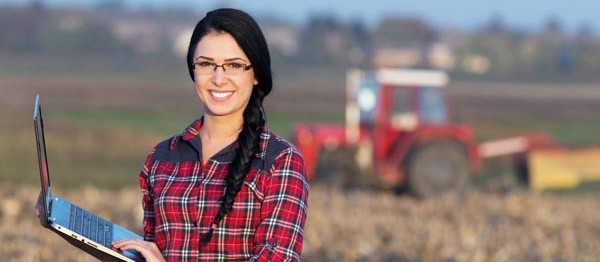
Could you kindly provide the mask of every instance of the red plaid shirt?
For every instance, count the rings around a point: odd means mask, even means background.
[[[227,260],[250,261],[299,261],[303,242],[303,229],[307,215],[307,204],[309,189],[302,156],[293,145],[270,132],[265,128],[261,134],[260,151],[257,155],[239,193],[236,197],[233,208],[216,228],[209,243],[201,243],[200,238],[208,231],[219,208],[219,200],[224,193],[226,176],[235,152],[233,144],[225,148],[203,163],[201,155],[201,145],[198,133],[202,125],[202,119],[192,123],[184,132],[158,144],[149,155],[140,174],[140,182],[143,198],[145,240],[155,242],[168,261],[223,261]]]

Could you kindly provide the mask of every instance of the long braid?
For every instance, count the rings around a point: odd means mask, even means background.
[[[212,236],[213,232],[216,227],[233,208],[235,198],[242,188],[243,182],[251,168],[251,164],[259,148],[260,136],[262,129],[265,125],[265,121],[262,109],[262,100],[264,97],[254,93],[261,93],[259,89],[255,88],[247,106],[244,112],[244,125],[238,137],[238,146],[236,154],[232,162],[229,166],[229,171],[226,180],[226,187],[224,195],[220,198],[220,206],[218,214],[216,215],[208,232],[203,236],[201,241],[204,243],[208,242]]]
[[[226,188],[225,193],[221,200],[221,206],[218,214],[214,220],[214,224],[219,224],[226,214],[232,209],[234,200],[235,197],[240,190],[246,176],[250,169],[251,163],[254,159],[255,155],[258,150],[258,146],[260,139],[260,134],[262,126],[264,122],[255,120],[262,119],[260,108],[254,102],[254,106],[248,106],[244,113],[244,126],[238,138],[239,151],[230,165],[230,170],[228,175],[226,178]]]
[[[201,242],[205,243],[209,241],[216,227],[233,208],[235,197],[239,193],[256,154],[259,149],[260,135],[265,123],[265,117],[263,107],[263,100],[270,92],[272,88],[271,60],[265,37],[254,19],[244,12],[236,9],[223,8],[209,12],[196,26],[190,40],[187,57],[187,64],[190,77],[195,81],[193,65],[194,54],[197,44],[203,36],[211,32],[220,33],[229,33],[236,41],[248,57],[252,65],[257,83],[253,88],[251,96],[243,114],[243,126],[237,140],[238,145],[235,156],[229,167],[228,173],[225,179],[226,187],[224,194],[221,198],[219,211],[215,217],[212,224],[207,233],[202,236]]]

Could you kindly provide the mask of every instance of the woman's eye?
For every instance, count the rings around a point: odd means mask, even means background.
[[[198,62],[197,65],[204,68],[211,67],[215,66],[214,65],[213,63],[205,61],[201,61],[203,62]]]
[[[244,65],[240,63],[229,63],[224,66],[227,66],[229,68],[235,69],[239,69],[243,67]]]

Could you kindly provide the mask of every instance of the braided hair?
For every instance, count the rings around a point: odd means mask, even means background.
[[[243,113],[243,127],[237,139],[238,145],[234,159],[230,165],[226,179],[226,187],[224,195],[220,198],[220,208],[208,232],[204,234],[201,241],[205,243],[210,240],[214,229],[233,208],[234,199],[241,189],[243,182],[258,151],[261,132],[265,124],[265,115],[263,107],[263,100],[270,92],[272,88],[272,79],[270,61],[270,57],[266,40],[256,21],[248,14],[240,10],[228,8],[222,8],[207,13],[205,17],[198,22],[191,37],[187,55],[187,63],[190,76],[194,82],[195,78],[192,65],[196,46],[203,36],[213,32],[230,34],[234,39],[249,59],[253,67],[255,76],[258,82],[253,88],[248,104]]]

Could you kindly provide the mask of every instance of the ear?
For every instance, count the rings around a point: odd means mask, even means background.
[[[256,86],[258,84],[258,80],[256,79],[255,78],[253,84]]]

